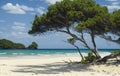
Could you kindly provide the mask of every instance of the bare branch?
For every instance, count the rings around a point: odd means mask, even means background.
[[[104,40],[106,40],[119,44],[120,44],[120,40],[115,40],[109,39],[105,36],[103,35],[99,37],[106,39]]]

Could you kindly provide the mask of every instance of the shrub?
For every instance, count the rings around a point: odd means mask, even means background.
[[[90,53],[89,51],[88,56],[84,56],[84,60],[83,60],[80,62],[84,64],[91,63],[97,59],[96,56],[95,57],[91,51]]]
[[[111,52],[112,54],[119,53],[120,53],[120,50],[116,50]]]

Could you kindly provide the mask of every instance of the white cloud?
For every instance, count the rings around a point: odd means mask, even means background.
[[[120,9],[120,6],[116,5],[107,5],[108,9],[111,11]]]
[[[12,29],[22,31],[26,28],[23,26],[12,26]]]
[[[28,0],[31,1],[40,1],[38,0]]]
[[[119,3],[119,1],[117,0],[105,0],[111,3],[111,5],[118,5]]]
[[[19,7],[22,7],[20,8],[26,11],[34,11],[34,9],[30,7],[23,5]]]
[[[15,22],[14,21],[12,28],[14,31],[24,31],[25,27],[25,23]]]
[[[27,39],[31,37],[28,35],[26,28],[27,29],[25,26],[27,24],[20,22],[14,22],[12,26],[10,27],[12,28],[8,28],[12,30],[5,31],[8,29],[5,30],[1,30],[3,31],[0,30],[0,35],[1,35],[0,38],[12,38],[13,36],[14,40],[16,38],[20,39],[23,38],[27,38]]]
[[[25,23],[18,22],[14,22],[12,28],[11,36],[13,36],[19,38],[25,38],[30,36],[26,33],[28,32],[24,32],[26,31],[25,27]]]
[[[110,12],[114,12],[112,11],[120,9],[120,5],[118,4],[120,4],[119,0],[105,0],[111,3],[108,5],[104,5],[107,6]]]
[[[25,14],[26,12],[22,9],[21,9],[17,3],[15,6],[11,3],[8,3],[2,7],[5,11],[6,9],[8,13],[15,14]]]
[[[112,5],[118,5],[120,3],[118,2],[112,2]]]
[[[18,5],[20,4],[13,5],[12,3],[8,3],[4,5],[3,5],[2,9],[6,10],[8,13],[15,14],[26,14],[26,11],[34,11],[34,9],[30,7],[23,5]]]
[[[14,31],[10,34],[13,36],[19,38],[24,38],[29,37],[27,33],[19,31],[17,32]]]
[[[45,0],[47,3],[54,4],[58,1],[63,1],[61,0]]]
[[[37,13],[33,12],[29,14],[34,15]]]
[[[119,1],[117,0],[105,0],[108,1],[112,1],[110,2]]]
[[[5,22],[5,20],[0,20],[0,22]]]
[[[1,32],[0,30],[0,34],[3,34],[2,30]]]
[[[37,13],[41,14],[45,13],[45,8],[43,7],[36,7],[38,8],[34,8],[34,12],[29,13],[32,15],[39,14]]]
[[[25,26],[25,23],[17,22],[12,23],[17,26]]]
[[[41,14],[45,13],[44,12],[45,7],[44,9],[44,7],[39,7],[38,9],[37,7],[37,12]]]

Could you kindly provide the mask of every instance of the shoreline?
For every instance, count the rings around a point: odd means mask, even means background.
[[[43,59],[52,58],[56,57],[54,58],[58,57],[56,58],[69,57],[67,58],[72,57],[76,57],[80,58],[80,57],[79,53],[57,53],[55,54],[43,54],[33,55],[35,54],[31,55],[25,55],[19,54],[21,55],[17,54],[19,55],[16,54],[12,56],[0,56],[0,59],[4,60],[5,58],[5,60],[10,59]],[[103,57],[110,54],[110,52],[102,52],[99,54]],[[84,57],[85,55],[86,57],[87,53],[82,53]]]

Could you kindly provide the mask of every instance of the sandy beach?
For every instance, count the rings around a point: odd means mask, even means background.
[[[19,59],[21,58],[16,58],[10,59],[12,58],[4,59],[0,59],[0,76],[84,76],[82,75],[87,76],[120,76],[120,65],[111,65],[113,64],[109,65],[85,65],[78,63],[80,59],[81,58],[77,57],[73,56],[74,57],[58,57],[52,58],[54,57],[50,58],[23,58]]]

